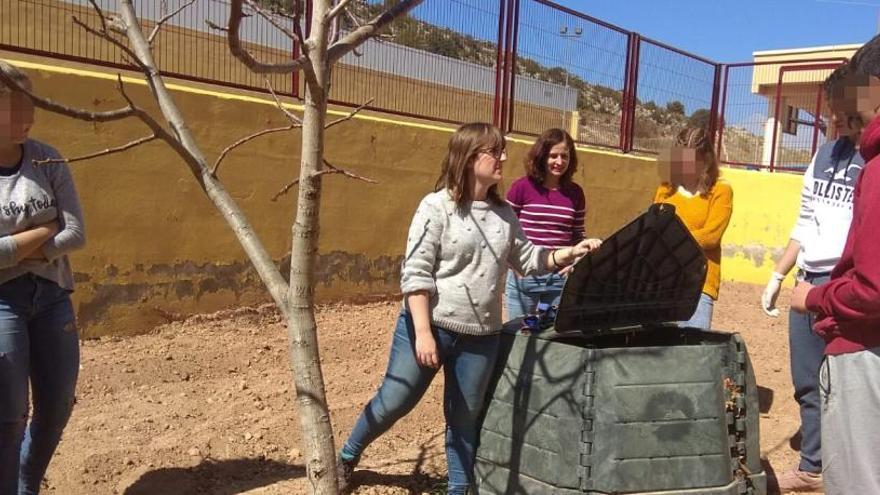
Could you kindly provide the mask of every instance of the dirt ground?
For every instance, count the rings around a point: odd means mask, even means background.
[[[88,494],[158,495],[233,494],[265,495],[306,493],[306,482],[298,443],[299,431],[287,365],[285,330],[270,306],[197,316],[160,327],[148,335],[124,339],[110,338],[83,342],[78,401],[62,442],[48,472],[46,493],[69,495]],[[758,305],[761,287],[725,283],[715,313],[715,328],[744,334],[763,392],[761,423],[761,451],[775,470],[783,471],[796,464],[797,456],[791,445],[799,423],[790,380],[786,318],[765,318]],[[344,439],[360,410],[377,387],[384,371],[392,326],[400,303],[390,302],[360,306],[340,305],[322,307],[318,313],[322,359],[337,443]],[[445,471],[442,443],[442,379],[437,379],[417,409],[371,446],[362,461],[356,494],[432,493],[440,490]]]

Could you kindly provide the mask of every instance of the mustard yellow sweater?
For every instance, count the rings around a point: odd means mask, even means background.
[[[667,203],[675,206],[677,214],[687,227],[702,249],[708,260],[708,269],[703,291],[714,299],[718,297],[720,281],[721,240],[730,220],[732,212],[733,191],[729,183],[722,179],[719,179],[707,194],[691,196],[678,190],[667,184],[661,185],[656,191],[654,203]]]

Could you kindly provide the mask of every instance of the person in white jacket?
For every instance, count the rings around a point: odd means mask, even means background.
[[[832,122],[838,138],[825,144],[818,149],[804,175],[799,214],[786,249],[778,262],[762,295],[762,308],[771,317],[779,317],[779,309],[775,307],[782,282],[793,267],[797,265],[797,280],[819,285],[828,281],[831,271],[842,254],[852,218],[853,194],[855,184],[865,162],[857,151],[862,122],[847,116],[845,109],[846,92],[841,83],[847,71],[841,68],[833,72],[825,82],[824,87],[832,113]],[[795,399],[799,405],[801,420],[801,437],[800,462],[798,467],[784,473],[776,478],[781,493],[821,490],[822,486],[820,403],[818,371],[823,358],[825,341],[812,331],[814,315],[790,311],[789,319],[790,360]]]

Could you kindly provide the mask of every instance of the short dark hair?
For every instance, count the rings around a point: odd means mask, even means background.
[[[851,74],[851,70],[848,64],[844,64],[834,70],[825,80],[822,85],[825,95],[827,101],[830,101],[835,92],[836,86],[840,84],[847,76]]]
[[[854,53],[848,65],[851,74],[859,75],[880,76],[880,35],[877,35],[867,42]]]
[[[568,148],[569,154],[569,162],[568,167],[564,174],[560,177],[560,185],[567,185],[571,183],[573,174],[577,171],[578,163],[574,140],[566,131],[556,128],[552,128],[543,132],[531,147],[526,156],[524,163],[524,167],[526,175],[536,182],[542,184],[546,176],[546,166],[548,157],[552,147],[564,142]]]

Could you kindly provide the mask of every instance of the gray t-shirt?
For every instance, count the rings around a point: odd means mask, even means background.
[[[431,323],[453,332],[474,335],[486,335],[498,333],[502,327],[501,298],[508,266],[525,275],[547,271],[545,250],[532,244],[526,237],[513,210],[507,203],[497,204],[486,201],[470,201],[463,210],[458,208],[445,189],[425,196],[418,208],[410,226],[405,259],[402,267],[401,288],[404,295],[424,289],[430,293]]]
[[[0,176],[0,283],[4,283],[24,274],[31,273],[54,282],[68,290],[73,290],[73,278],[68,259],[66,254],[85,245],[85,234],[80,206],[68,165],[64,163],[34,164],[35,161],[60,157],[59,153],[50,146],[34,140],[27,140],[24,144],[20,170],[11,176]],[[61,223],[61,230],[43,245],[42,251],[48,260],[29,260],[15,261],[18,246],[11,235],[51,221],[56,219]]]

